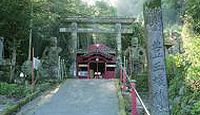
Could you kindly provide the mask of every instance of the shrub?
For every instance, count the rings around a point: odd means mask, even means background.
[[[200,101],[199,101],[195,103],[192,109],[192,115],[200,115]]]
[[[27,88],[21,85],[14,84],[10,84],[2,82],[0,82],[0,94],[3,95],[7,96],[7,97],[22,98],[26,96],[26,94],[30,93],[31,92],[30,88]]]

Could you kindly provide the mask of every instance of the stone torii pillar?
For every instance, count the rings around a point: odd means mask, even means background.
[[[145,27],[147,39],[147,50],[148,64],[149,82],[150,102],[150,110],[152,115],[170,115],[169,106],[167,81],[166,76],[165,62],[164,47],[163,33],[162,16],[161,4],[161,0],[150,0],[144,4],[144,11]]]
[[[3,62],[3,50],[4,52],[3,48],[4,50],[4,44],[3,46],[4,40],[4,38],[2,37],[0,37],[0,66]]]
[[[72,30],[72,34],[71,32],[72,39],[72,43],[73,41],[72,46],[73,46],[72,49],[73,47],[72,54],[73,52],[72,60],[73,58],[73,63],[71,68],[72,70],[71,69],[72,73],[71,73],[75,78],[77,74],[76,65],[76,59],[77,55],[76,57],[77,53],[77,44],[78,38],[77,33],[78,29],[77,24],[78,23],[74,22],[71,24]]]
[[[122,64],[122,57],[121,59],[122,52],[121,39],[121,30],[122,26],[121,28],[121,23],[117,23],[116,26],[116,35],[117,49],[117,59],[119,66]]]

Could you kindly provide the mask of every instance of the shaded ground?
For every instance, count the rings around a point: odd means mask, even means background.
[[[83,80],[74,79],[70,80],[67,80],[66,82],[56,89],[47,94],[43,95],[39,97],[22,108],[17,114],[18,115],[118,115],[119,113],[119,109],[118,98],[116,93],[115,82],[114,80]]]

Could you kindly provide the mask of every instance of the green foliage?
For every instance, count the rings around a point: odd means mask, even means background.
[[[10,97],[20,98],[25,97],[29,92],[30,94],[30,88],[27,88],[21,85],[13,84],[11,84],[0,82],[0,94],[3,95]]]
[[[198,36],[200,32],[199,26],[200,18],[200,14],[199,16],[200,9],[199,4],[200,4],[199,0],[185,0],[187,1],[179,0],[164,0],[164,8],[169,9],[174,7],[178,14],[172,15],[174,16],[169,16],[175,18],[175,19],[180,18],[184,25],[181,28],[182,30],[175,28],[171,28],[172,26],[170,28],[174,30],[174,29],[180,31],[182,35],[183,43],[185,52],[182,54],[168,57],[167,62],[167,70],[170,74],[173,70],[174,73],[168,76],[169,84],[169,92],[170,100],[172,107],[172,114],[175,115],[196,115],[200,114],[199,111],[200,105],[199,107],[200,92],[199,88],[200,74],[200,62],[199,64],[200,56],[200,37]],[[174,22],[179,25],[180,23]]]
[[[2,111],[1,110],[1,115],[11,115],[15,112],[16,112],[23,106],[29,102],[34,98],[37,96],[38,96],[39,92],[34,92],[36,93],[33,93],[29,95],[25,98],[21,100],[20,101],[19,103],[8,106],[7,108]]]
[[[157,8],[161,7],[161,0],[153,0],[146,2],[147,3],[143,6],[145,7],[152,8]]]
[[[144,31],[144,27],[141,21],[138,21],[134,23],[131,25],[131,27],[133,30],[133,35],[126,35],[122,36],[122,38],[123,36],[122,41],[123,46],[122,44],[122,50],[124,51],[130,46],[131,46],[132,41],[130,40],[134,37],[138,38],[139,42],[138,40],[139,44],[139,46],[146,48],[144,47],[146,47],[145,36]]]
[[[181,22],[181,16],[183,13],[184,1],[182,0],[162,0],[163,20],[164,26],[168,26],[170,27],[177,24],[179,25]]]
[[[200,13],[200,9],[199,4],[200,6],[200,1],[198,0],[186,0],[185,12],[184,16],[185,20],[190,22],[191,24],[192,22],[193,28],[194,33],[199,34],[200,34],[200,16],[199,11]]]
[[[10,67],[8,66],[3,66],[5,67],[0,67],[0,73],[1,71],[0,76],[0,81],[9,82],[10,78]]]
[[[45,82],[43,81],[39,83],[41,84],[38,84],[34,91],[35,92],[30,92],[26,94],[26,97],[25,97],[18,102],[18,103],[10,105],[8,105],[8,107],[2,111],[1,110],[1,115],[10,115],[16,112],[17,111],[23,106],[35,98],[43,92],[49,90],[51,88],[53,88],[58,85],[59,82],[60,84],[60,81],[52,80],[46,80]],[[2,85],[5,85],[5,83],[2,83]],[[13,84],[11,85],[15,85],[17,84]],[[7,83],[6,85],[8,85]]]
[[[199,90],[194,90],[192,87],[191,81],[190,79],[194,76],[189,76],[193,65],[192,64],[193,60],[189,60],[183,53],[182,55],[170,56],[168,60],[167,66],[167,70],[169,70],[169,68],[171,68],[170,64],[176,65],[175,66],[175,73],[169,76],[168,75],[169,85],[169,90],[170,102],[172,106],[172,114],[175,115],[187,115],[191,114],[193,113],[191,112],[196,110],[194,106],[194,105],[198,100],[200,97],[200,92],[197,91]]]
[[[108,5],[106,2],[102,1],[96,1],[95,6],[92,7],[95,9],[95,14],[98,16],[116,16],[116,9],[113,7]]]
[[[136,80],[136,85],[137,83],[136,88],[137,90],[141,92],[148,92],[148,74],[147,73],[144,73],[136,75],[134,79]]]
[[[187,94],[192,93],[189,89],[185,81],[186,70],[188,69],[189,65],[187,61],[181,56],[176,56],[173,58],[170,59],[175,61],[172,62],[175,62],[176,66],[176,73],[174,74],[173,78],[170,78],[169,85],[169,90],[170,102],[172,106],[172,114],[175,115],[185,115],[190,113],[191,111],[192,104],[195,103],[188,100],[191,98],[190,95]]]
[[[21,65],[27,60],[28,55],[29,39],[30,29],[34,30],[33,31],[32,36],[32,46],[35,50],[35,56],[41,58],[44,50],[49,44],[47,42],[50,37],[54,36],[58,37],[58,43],[61,48],[64,49],[59,55],[67,61],[64,62],[69,63],[66,67],[68,68],[71,63],[70,54],[71,56],[71,45],[70,34],[59,34],[58,28],[62,26],[65,27],[70,26],[62,21],[68,16],[92,16],[90,17],[97,16],[116,16],[116,9],[102,1],[97,1],[95,6],[89,6],[80,0],[19,0],[15,1],[11,0],[1,0],[0,5],[0,36],[5,37],[4,50],[5,59],[6,58],[12,59],[12,52],[15,48],[17,51],[17,66],[19,70]],[[86,39],[83,39],[84,43],[90,43]],[[88,36],[92,36],[86,33],[83,37]],[[109,38],[108,43],[115,43],[111,41]],[[31,72],[26,71],[27,75]],[[88,45],[82,44],[84,47]]]
[[[0,13],[1,11],[0,18],[0,36],[3,36],[5,39],[5,57],[10,57],[14,47],[17,49],[17,56],[21,57],[22,58],[17,58],[17,62],[19,63],[22,62],[23,59],[28,55],[21,52],[27,52],[27,48],[23,48],[27,45],[26,39],[27,41],[28,36],[29,22],[30,17],[29,13],[29,9],[30,3],[28,0],[12,1],[14,0],[2,0],[0,3]]]
[[[200,101],[199,101],[195,103],[192,109],[192,115],[199,115],[200,113]]]
[[[192,64],[190,68],[188,69],[187,74],[187,79],[191,81],[194,80],[200,80],[200,61],[199,63],[200,57],[200,49],[199,51],[200,47],[200,36],[192,36],[189,40],[187,44],[185,45],[186,49],[184,50],[186,50],[186,54],[188,59],[191,60],[191,64]]]
[[[144,27],[141,21],[139,21],[137,22],[133,24],[132,23],[133,32],[134,30],[133,36],[138,38],[139,42],[139,44],[143,47],[145,47],[146,44],[145,39]]]

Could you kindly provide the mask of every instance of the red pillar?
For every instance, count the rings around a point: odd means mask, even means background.
[[[122,74],[122,68],[120,68],[120,81],[122,82],[123,79]]]
[[[98,64],[99,59],[97,57],[98,61],[97,59],[96,62],[97,67],[96,65],[97,69],[97,78],[95,79],[99,79],[99,73],[98,75],[99,71]]]
[[[90,63],[88,63],[87,67],[88,71],[88,75],[87,78],[90,79]]]
[[[122,77],[123,83],[126,83],[127,82],[126,73],[125,72],[127,71],[123,70],[122,71]]]
[[[131,115],[137,115],[137,109],[136,106],[137,108],[136,94],[133,88],[135,87],[135,83],[131,83],[131,108],[132,112],[131,110]]]
[[[108,78],[106,75],[107,69],[106,65],[108,64],[106,63],[105,63],[104,76],[105,79],[109,79]]]

